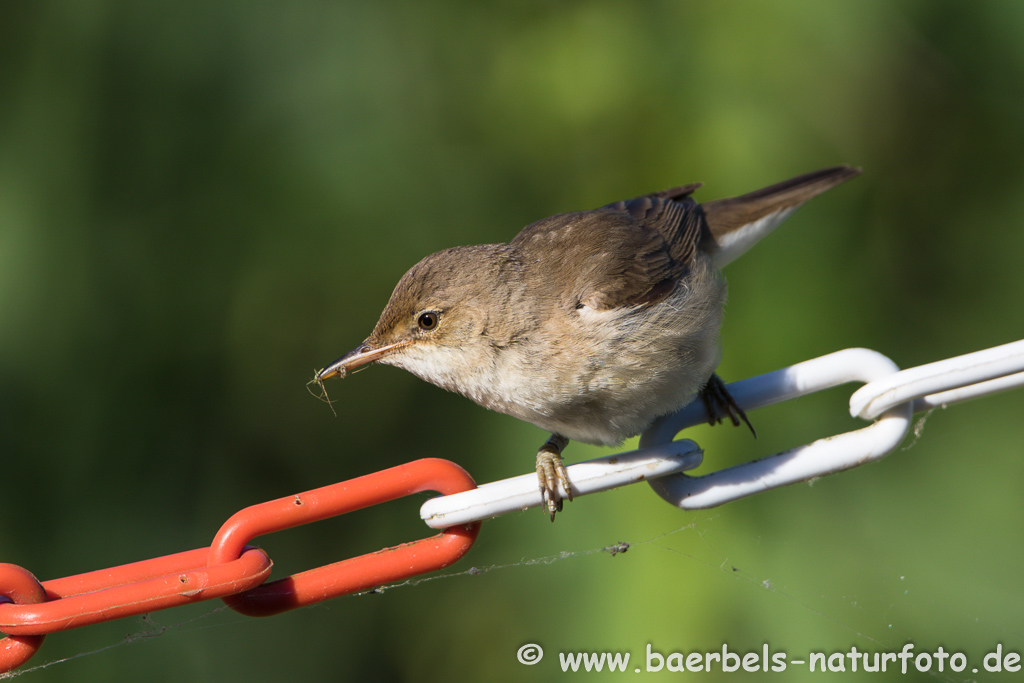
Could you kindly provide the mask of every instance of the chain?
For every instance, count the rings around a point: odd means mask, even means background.
[[[264,584],[273,564],[264,551],[246,544],[254,537],[318,521],[423,491],[449,494],[475,487],[472,478],[460,466],[442,459],[423,459],[333,485],[255,505],[236,513],[221,527],[211,546],[66,578],[40,582],[27,570],[12,564],[0,564],[0,606],[0,630],[8,636],[0,641],[0,673],[16,668],[32,657],[41,645],[45,634],[214,598],[223,598],[233,609],[251,616],[271,615],[442,568],[456,561],[473,545],[480,523],[454,526],[434,536],[327,565]]]
[[[233,515],[218,531],[211,546],[75,576],[41,582],[18,565],[0,563],[0,633],[0,673],[16,668],[33,656],[49,633],[219,597],[235,610],[251,616],[270,615],[443,568],[459,559],[473,545],[483,519],[543,504],[535,473],[477,486],[463,468],[443,459],[423,459],[340,483],[252,506]],[[658,421],[640,437],[640,449],[572,465],[567,468],[574,498],[645,480],[665,500],[683,509],[712,507],[760,492],[856,467],[884,456],[897,447],[909,430],[912,413],[1024,386],[1024,342],[1020,341],[902,371],[889,358],[869,349],[846,349],[727,386],[736,403],[746,412],[850,382],[864,383],[850,398],[851,415],[874,422],[865,427],[701,476],[684,474],[702,463],[703,451],[691,439],[674,440],[678,431],[706,420],[700,401]],[[267,582],[273,563],[264,551],[248,544],[254,537],[317,521],[427,490],[443,494],[427,501],[419,512],[429,527],[444,530],[436,535]]]
[[[738,405],[747,412],[850,382],[865,383],[850,397],[850,414],[874,423],[854,431],[825,438],[795,448],[698,477],[683,473],[700,465],[703,451],[691,440],[673,440],[678,431],[707,421],[703,402],[695,401],[674,414],[659,419],[641,436],[638,450],[567,466],[573,497],[644,480],[665,500],[685,510],[712,507],[760,492],[842,471],[882,458],[900,444],[910,428],[912,413],[950,404],[1024,385],[1024,339],[1013,343],[902,371],[887,357],[870,349],[856,348],[843,350],[726,386]],[[429,500],[421,508],[421,516],[431,528],[475,521],[543,504],[534,473],[484,485],[470,491]]]

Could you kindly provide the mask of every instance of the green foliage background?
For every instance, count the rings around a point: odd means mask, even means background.
[[[732,381],[854,345],[875,348],[905,368],[1024,337],[1024,4],[1011,2],[522,2],[292,2],[75,0],[0,4],[0,458],[4,468],[0,557],[47,579],[206,545],[222,522],[241,507],[431,455],[456,460],[482,482],[528,472],[544,433],[385,367],[327,385],[339,417],[305,392],[311,373],[364,339],[400,275],[424,254],[453,245],[507,240],[532,220],[699,179],[705,200],[744,192],[819,167],[845,162],[865,167],[864,176],[812,202],[769,239],[727,269],[730,287],[721,375]],[[538,680],[559,679],[558,651],[629,650],[639,666],[647,642],[661,652],[719,649],[790,652],[900,649],[964,651],[975,666],[994,645],[1024,651],[1022,408],[1020,391],[931,414],[912,447],[869,467],[703,512],[681,513],[640,486],[574,501],[552,526],[538,510],[487,522],[472,553],[452,569],[487,567],[634,541],[626,555],[590,554],[434,581],[257,621],[201,605],[49,637],[33,665],[113,645],[127,635],[164,634],[31,672],[23,680]],[[423,535],[416,499],[260,540],[277,561],[275,577]],[[705,471],[856,427],[846,413],[847,388],[752,414],[760,438],[727,428],[692,430],[707,453]],[[548,656],[530,669],[515,662],[516,649],[528,641],[542,644]],[[608,451],[576,444],[566,454],[575,461]],[[847,673],[842,680],[879,680],[879,674]]]

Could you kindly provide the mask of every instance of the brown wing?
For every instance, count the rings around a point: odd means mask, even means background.
[[[649,304],[660,300],[671,292],[677,281],[687,273],[701,235],[703,220],[697,204],[689,195],[698,185],[688,185],[612,204],[590,211],[562,214],[545,219],[525,228],[510,244],[521,251],[524,261],[541,264],[564,277],[569,271],[575,275],[567,293],[567,304],[601,310]],[[552,287],[562,289],[556,282],[557,278],[551,277]]]
[[[623,212],[636,222],[654,230],[661,236],[668,248],[673,260],[685,264],[693,258],[700,236],[701,223],[698,212],[694,210],[698,203],[690,197],[691,193],[701,187],[701,182],[672,188],[631,199],[609,204],[604,209]]]

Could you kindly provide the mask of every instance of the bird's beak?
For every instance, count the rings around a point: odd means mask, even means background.
[[[408,345],[412,340],[405,340],[380,347],[374,348],[365,342],[326,367],[317,374],[316,380],[319,381],[336,376],[344,378],[347,373],[361,366],[378,360],[382,357],[395,350]]]

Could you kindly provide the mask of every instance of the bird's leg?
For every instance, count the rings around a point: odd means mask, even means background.
[[[558,489],[560,483],[563,488],[569,500],[573,498],[567,473],[560,454],[570,440],[554,433],[538,451],[536,461],[536,469],[543,501],[553,522],[556,513],[562,510],[562,497]]]
[[[743,410],[735,401],[718,375],[713,373],[704,388],[699,392],[708,416],[708,423],[714,425],[722,422],[724,417],[729,417],[735,426],[739,426],[741,420],[745,423],[756,439],[756,432]]]

